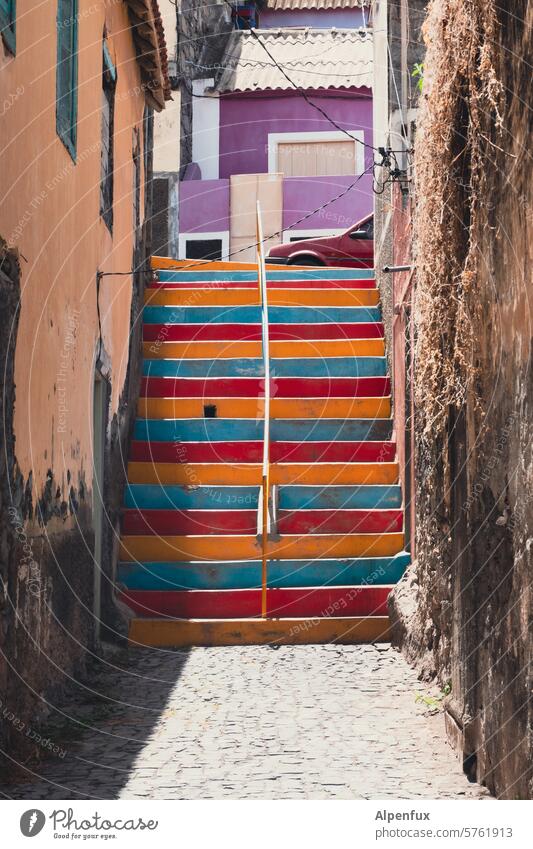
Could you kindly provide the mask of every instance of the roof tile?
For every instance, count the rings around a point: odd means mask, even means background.
[[[214,87],[220,92],[302,88],[311,89],[362,87],[372,88],[372,74],[373,52],[371,32],[363,30],[318,30],[289,28],[274,30],[235,31],[230,35]],[[275,61],[270,58],[257,39],[261,40]],[[295,86],[284,75],[277,65],[281,66]]]

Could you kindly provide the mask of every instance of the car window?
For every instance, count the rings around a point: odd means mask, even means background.
[[[358,230],[364,231],[365,236],[360,238],[370,239],[369,240],[374,238],[373,218],[372,218],[359,227],[355,228],[353,232],[355,232]]]

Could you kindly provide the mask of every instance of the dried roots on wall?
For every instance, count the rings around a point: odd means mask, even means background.
[[[499,794],[511,798],[531,797],[531,594],[533,519],[530,494],[533,489],[533,389],[531,377],[531,232],[533,200],[528,149],[531,137],[530,74],[532,7],[530,0],[518,0],[510,9],[491,0],[432,0],[423,32],[427,47],[421,113],[415,148],[416,206],[413,229],[417,273],[415,397],[416,403],[416,561],[396,591],[392,604],[395,638],[423,675],[453,687],[447,702],[449,721],[462,748],[465,770]]]

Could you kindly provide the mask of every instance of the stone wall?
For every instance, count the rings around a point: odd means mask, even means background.
[[[231,12],[227,4],[223,1],[208,4],[195,0],[180,0],[178,11],[177,71],[181,97],[181,172],[181,179],[186,168],[192,161],[192,113],[193,107],[192,80],[214,76],[212,69],[218,65],[224,51],[227,35],[232,31]]]
[[[427,90],[422,136],[417,145],[417,207],[414,242],[417,261],[418,341],[431,363],[417,359],[416,458],[417,558],[390,600],[394,639],[426,679],[436,678],[448,695],[444,700],[447,729],[470,777],[484,783],[500,798],[521,799],[532,798],[531,614],[531,580],[533,561],[533,385],[531,365],[532,312],[531,295],[533,193],[526,153],[531,139],[531,112],[524,108],[531,79],[527,61],[532,49],[533,4],[528,0],[517,0],[511,12],[496,4],[450,0],[430,4],[426,35],[429,43],[425,74],[437,77]],[[433,148],[445,116],[451,117],[451,136],[441,157]],[[434,336],[428,331],[427,316],[434,308]],[[441,82],[447,77],[446,96],[456,100],[444,105]],[[438,411],[438,392],[450,402]]]

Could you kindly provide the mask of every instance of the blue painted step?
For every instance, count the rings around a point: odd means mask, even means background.
[[[206,486],[194,488],[182,486],[150,484],[127,484],[125,491],[124,503],[127,508],[150,509],[177,509],[181,510],[190,509],[212,509],[216,510],[225,509],[257,509],[259,488],[254,486]]]
[[[119,563],[118,580],[131,590],[230,589],[256,588],[261,586],[261,561],[213,561],[208,563],[192,562],[183,563],[175,562]],[[270,561],[268,567],[268,587],[310,587],[327,586],[387,585],[396,583],[401,577],[410,560],[410,554],[403,552],[393,557],[363,558],[347,560],[330,559],[310,561],[302,560]]]
[[[402,504],[401,489],[399,485],[322,486],[304,485],[281,485],[279,489],[278,506],[280,510],[327,509],[358,509],[371,508],[378,509],[399,508]]]
[[[258,504],[259,488],[254,486],[205,486],[194,488],[172,485],[144,484],[128,484],[125,491],[125,506],[129,508],[148,509],[255,509]],[[284,485],[279,487],[278,506],[280,510],[325,509],[388,509],[401,507],[401,488],[397,485],[321,486]]]
[[[374,279],[375,273],[373,269],[340,269],[325,268],[310,270],[299,270],[267,271],[267,281],[314,280],[351,280]],[[157,273],[160,282],[172,282],[181,283],[198,281],[215,283],[219,281],[235,282],[240,281],[257,281],[257,271],[202,271],[196,270],[188,271],[166,271],[158,268]]]
[[[135,423],[134,438],[141,441],[191,442],[244,441],[255,441],[263,439],[263,421],[250,419],[137,419]],[[371,441],[390,441],[392,436],[392,421],[385,419],[343,419],[280,419],[271,421],[271,441],[287,441],[292,442],[313,441],[318,442],[341,441],[348,442]]]
[[[259,307],[251,306],[184,307],[162,306],[145,306],[143,310],[143,320],[145,324],[240,324],[261,324],[261,311]],[[268,308],[269,324],[346,323],[372,323],[381,321],[381,311],[379,307],[280,307],[274,306]]]
[[[386,376],[387,366],[385,357],[337,357],[321,359],[316,358],[282,359],[271,359],[270,368],[272,376],[299,376],[314,377],[341,376],[348,377],[371,376]],[[185,360],[167,359],[143,360],[143,376],[186,377],[253,376],[264,376],[264,365],[262,359],[241,358],[243,359],[217,359]]]

